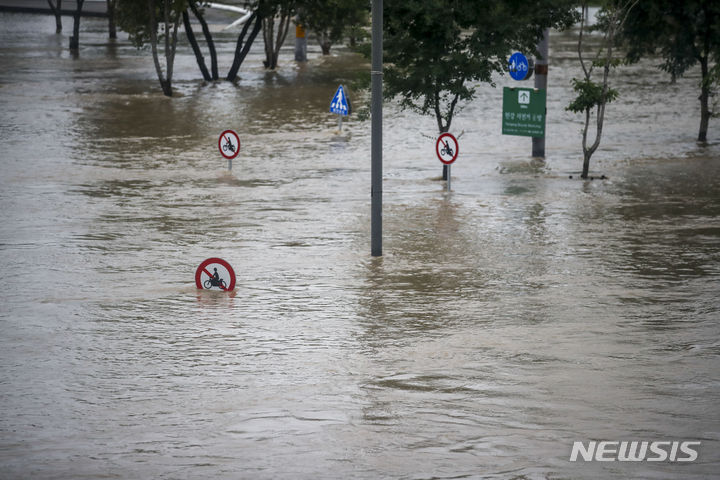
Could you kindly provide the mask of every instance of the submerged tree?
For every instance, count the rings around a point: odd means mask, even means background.
[[[290,22],[295,13],[296,4],[296,0],[277,0],[261,2],[259,9],[262,16],[262,27],[266,58],[264,62],[265,69],[274,70],[277,66],[278,62],[279,52],[288,34]]]
[[[80,22],[84,0],[76,0],[76,8],[73,15],[73,34],[70,39],[70,50],[79,50],[79,44]]]
[[[521,0],[469,0],[460,2],[453,0],[416,0],[405,2],[388,2],[385,7],[385,47],[384,58],[388,65],[385,69],[386,96],[399,98],[401,107],[415,110],[423,114],[434,114],[440,134],[449,131],[454,117],[462,103],[473,99],[478,82],[494,85],[492,74],[505,72],[507,57],[515,50],[534,53],[545,28],[566,28],[575,21],[574,0],[539,0],[530,4]]]
[[[582,8],[583,12],[580,26],[577,52],[584,76],[581,80],[573,79],[572,84],[577,96],[566,109],[570,111],[584,114],[584,126],[582,132],[583,166],[581,178],[588,178],[590,159],[600,145],[603,130],[606,105],[618,97],[619,91],[609,87],[609,74],[611,69],[620,63],[614,56],[614,50],[616,37],[626,18],[629,11],[637,4],[639,0],[630,0],[605,7],[600,13],[598,28],[605,32],[592,62],[584,58],[583,41],[586,27],[585,22],[588,10],[587,1],[583,2]],[[592,143],[588,145],[588,135],[593,111],[596,111],[595,122],[595,137]],[[599,83],[592,80],[595,67],[602,68],[602,79]]]
[[[118,6],[118,24],[129,34],[130,38],[135,45],[141,47],[149,40],[155,68],[164,96],[172,96],[172,80],[177,41],[177,33],[182,14],[188,6],[188,0],[119,0]],[[161,63],[158,45],[161,40],[164,44],[163,53],[165,61],[164,69]]]
[[[205,2],[198,0],[115,0],[118,25],[129,34],[131,41],[139,48],[149,43],[151,49],[156,72],[164,94],[172,97],[172,81],[174,62],[177,45],[179,23],[183,21],[186,34],[193,50],[201,73],[206,81],[218,80],[218,60],[212,35],[203,14],[202,6]],[[225,79],[234,82],[237,78],[237,73],[261,28],[263,6],[266,0],[257,0],[246,4],[255,11],[250,15],[238,37],[233,62]],[[211,69],[208,70],[205,60],[192,28],[190,13],[197,19],[201,26],[211,56]],[[164,57],[164,65],[161,65],[161,52]]]
[[[368,25],[368,3],[364,0],[304,0],[299,13],[299,19],[303,26],[315,33],[323,55],[329,55],[332,45],[340,42],[350,29],[358,29]]]
[[[629,14],[621,32],[621,36],[627,49],[627,58],[632,61],[638,61],[643,55],[659,53],[664,61],[658,67],[671,74],[673,78],[681,76],[691,68],[699,63],[701,69],[700,94],[700,123],[697,141],[705,142],[712,112],[710,100],[717,89],[720,78],[720,11],[720,3],[716,0],[654,0],[639,3]]]
[[[55,3],[53,3],[53,0],[47,0],[50,8],[52,12],[55,17],[56,25],[56,33],[62,33],[62,0],[55,0]]]
[[[246,22],[241,32],[238,37],[233,63],[226,77],[227,80],[235,82],[237,78],[237,73],[240,67],[247,55],[262,26],[264,17],[261,4]],[[248,33],[249,28],[252,23],[252,30],[246,40],[245,38]]]
[[[189,10],[200,23],[210,56],[212,69],[208,70],[204,57],[193,31],[188,10],[183,12],[183,20],[185,31],[194,53],[201,73],[206,81],[215,81],[219,79],[218,68],[218,60],[213,37],[204,16],[202,4],[195,0],[189,0]],[[248,8],[254,8],[253,12],[246,20],[238,37],[233,62],[226,76],[226,80],[235,81],[240,67],[248,53],[262,26],[262,13],[264,1],[261,0],[248,5]]]

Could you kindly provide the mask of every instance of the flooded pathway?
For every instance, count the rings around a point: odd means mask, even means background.
[[[495,478],[500,479],[708,479],[720,469],[720,144],[711,124],[710,145],[697,145],[697,72],[671,85],[649,62],[622,70],[615,79],[622,95],[608,110],[606,135],[591,168],[610,180],[580,182],[580,119],[566,111],[570,78],[578,73],[568,35],[552,38],[546,162],[531,160],[529,138],[500,136],[502,87],[513,81],[502,77],[496,90],[486,86],[453,122],[463,151],[453,168],[452,193],[446,194],[434,152],[435,120],[385,107],[384,258],[370,258],[369,122],[351,116],[339,136],[327,105],[338,84],[349,84],[368,64],[345,51],[324,59],[312,45],[308,65],[296,66],[288,50],[277,73],[263,72],[259,42],[241,70],[240,83],[203,85],[188,47],[177,54],[175,99],[161,96],[149,57],[122,40],[108,44],[103,20],[84,20],[80,56],[72,58],[51,17],[0,14],[0,262],[9,282],[0,297],[0,479],[136,478],[175,479]],[[700,441],[695,462],[569,462],[574,441]],[[239,277],[234,294],[196,290],[194,270],[207,257],[225,258]],[[240,133],[242,148],[230,175],[217,149],[217,135],[229,127]],[[225,66],[233,53],[232,33],[218,41]]]

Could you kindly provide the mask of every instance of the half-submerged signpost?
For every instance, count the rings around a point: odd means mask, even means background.
[[[350,115],[351,111],[351,106],[348,98],[342,85],[340,85],[332,98],[329,111],[338,115],[338,130],[342,132],[342,120],[344,116]]]
[[[224,130],[221,134],[218,140],[218,147],[221,154],[224,158],[228,159],[228,170],[232,171],[232,160],[239,154],[240,146],[240,140],[238,134],[232,130]]]
[[[205,260],[196,268],[195,278],[196,288],[201,289],[231,291],[235,288],[236,278],[235,273],[231,265],[226,261],[221,258],[213,257]]]
[[[457,158],[459,151],[459,147],[457,139],[451,133],[443,133],[438,137],[436,144],[436,153],[440,161],[447,166],[447,191],[451,192],[451,165]]]
[[[546,91],[547,86],[548,42],[549,34],[547,28],[543,33],[543,37],[538,44],[537,49],[540,55],[534,63],[530,61],[520,52],[514,53],[508,60],[508,70],[513,79],[519,81],[527,80],[535,73],[535,89],[504,87],[503,92],[503,106],[502,133],[507,135],[532,136],[532,157],[545,157]]]

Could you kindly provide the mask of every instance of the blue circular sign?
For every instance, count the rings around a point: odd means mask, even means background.
[[[508,67],[510,74],[512,78],[519,81],[524,80],[528,77],[529,73],[529,64],[527,59],[521,52],[517,52],[512,54],[508,62]]]

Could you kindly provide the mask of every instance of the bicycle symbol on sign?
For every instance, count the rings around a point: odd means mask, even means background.
[[[225,151],[229,151],[233,154],[236,150],[236,148],[229,136],[224,137],[226,141],[223,145],[222,147],[224,152]]]
[[[443,155],[448,155],[452,157],[454,154],[454,152],[452,148],[447,141],[443,141],[444,147],[441,149],[440,154]]]

